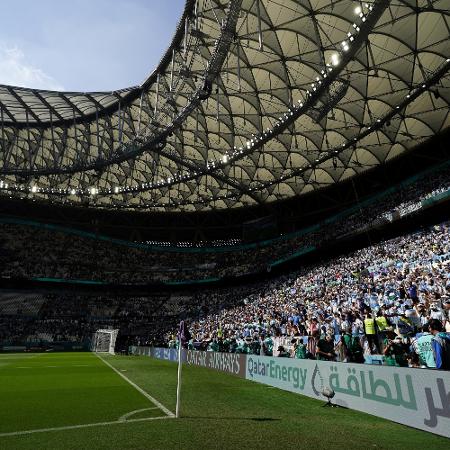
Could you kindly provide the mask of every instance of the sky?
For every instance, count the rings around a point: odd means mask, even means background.
[[[185,0],[16,0],[8,2],[8,6],[2,8],[2,25],[0,29],[0,83],[31,88],[70,91],[109,91],[141,84],[154,69],[171,41],[184,8]]]

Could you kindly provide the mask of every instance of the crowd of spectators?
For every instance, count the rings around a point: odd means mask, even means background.
[[[118,328],[130,344],[176,346],[177,342],[174,331],[181,316],[190,322],[190,347],[203,350],[254,353],[287,357],[327,359],[360,362],[374,357],[389,364],[446,368],[445,348],[450,351],[450,314],[450,253],[449,222],[395,238],[269,281],[229,288],[200,289],[184,293],[174,293],[164,289],[149,296],[93,295],[73,293],[30,296],[0,295],[0,343],[39,342],[87,342],[98,328]],[[319,224],[302,233],[280,239],[267,246],[222,252],[157,251],[151,248],[121,245],[116,242],[48,228],[15,223],[0,223],[0,277],[23,278],[50,278],[99,281],[126,284],[141,284],[156,281],[188,280],[239,275],[266,270],[270,263],[305,248],[318,247],[343,236],[360,233],[420,209],[423,202],[450,190],[450,169],[446,167],[421,178],[371,202],[363,202],[339,217]]]
[[[2,292],[0,296],[0,344],[14,345],[28,343],[88,342],[96,330],[103,328],[119,329],[121,338],[128,344],[177,346],[175,331],[180,318],[188,320],[191,337],[189,347],[195,349],[263,354],[277,356],[360,362],[372,358],[402,366],[446,367],[450,363],[437,346],[450,348],[450,313],[450,231],[448,222],[373,245],[341,257],[325,261],[272,280],[234,287],[224,287],[183,292],[163,291],[144,296],[74,293],[36,295]]]
[[[155,293],[149,296],[142,296],[117,295],[113,293],[99,295],[84,293],[53,293],[38,295],[27,295],[21,292],[0,292],[0,345],[11,345],[44,346],[59,343],[83,343],[88,345],[95,331],[104,328],[119,329],[122,336],[128,337],[131,341],[143,344],[156,343],[155,339],[163,333],[165,320],[171,321],[171,317],[178,317],[180,297],[171,298],[168,292]]]
[[[403,366],[450,368],[450,221],[436,226],[374,245],[336,259],[305,268],[299,272],[241,291],[226,290],[223,300],[213,296],[209,314],[191,317],[189,347],[193,349],[263,354],[277,356],[359,362],[375,357],[387,364]],[[166,342],[169,347],[178,345],[175,331],[166,335]]]
[[[363,232],[392,221],[421,207],[421,202],[431,196],[450,190],[450,169],[446,166],[437,171],[396,189],[376,199],[360,204],[337,217],[330,219],[291,236],[283,236],[269,244],[248,248],[227,247],[226,251],[200,249],[196,252],[181,248],[156,250],[151,247],[119,244],[115,241],[43,227],[32,226],[22,223],[0,223],[0,278],[49,278],[79,280],[90,280],[98,282],[128,284],[145,284],[157,282],[185,281],[239,276],[268,270],[272,262],[287,258],[308,248],[326,246],[329,242],[341,237]]]

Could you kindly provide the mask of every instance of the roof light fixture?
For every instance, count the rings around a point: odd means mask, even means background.
[[[334,66],[336,66],[338,65],[340,61],[339,54],[337,53],[333,53],[331,56],[331,61]]]

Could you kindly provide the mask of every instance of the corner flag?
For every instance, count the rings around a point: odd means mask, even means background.
[[[189,332],[186,328],[185,321],[183,320],[180,322],[178,336],[180,344],[184,347],[187,343],[189,339]]]
[[[189,337],[189,332],[186,328],[185,322],[181,321],[179,326],[178,337],[178,378],[177,389],[176,412],[176,417],[179,418],[180,416],[180,408],[181,386],[182,359],[182,348],[186,345],[189,340],[190,336]]]

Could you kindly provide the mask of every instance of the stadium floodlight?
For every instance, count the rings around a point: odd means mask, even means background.
[[[100,352],[114,354],[115,344],[119,330],[117,329],[98,329],[94,334],[91,346],[91,350],[94,352]]]

